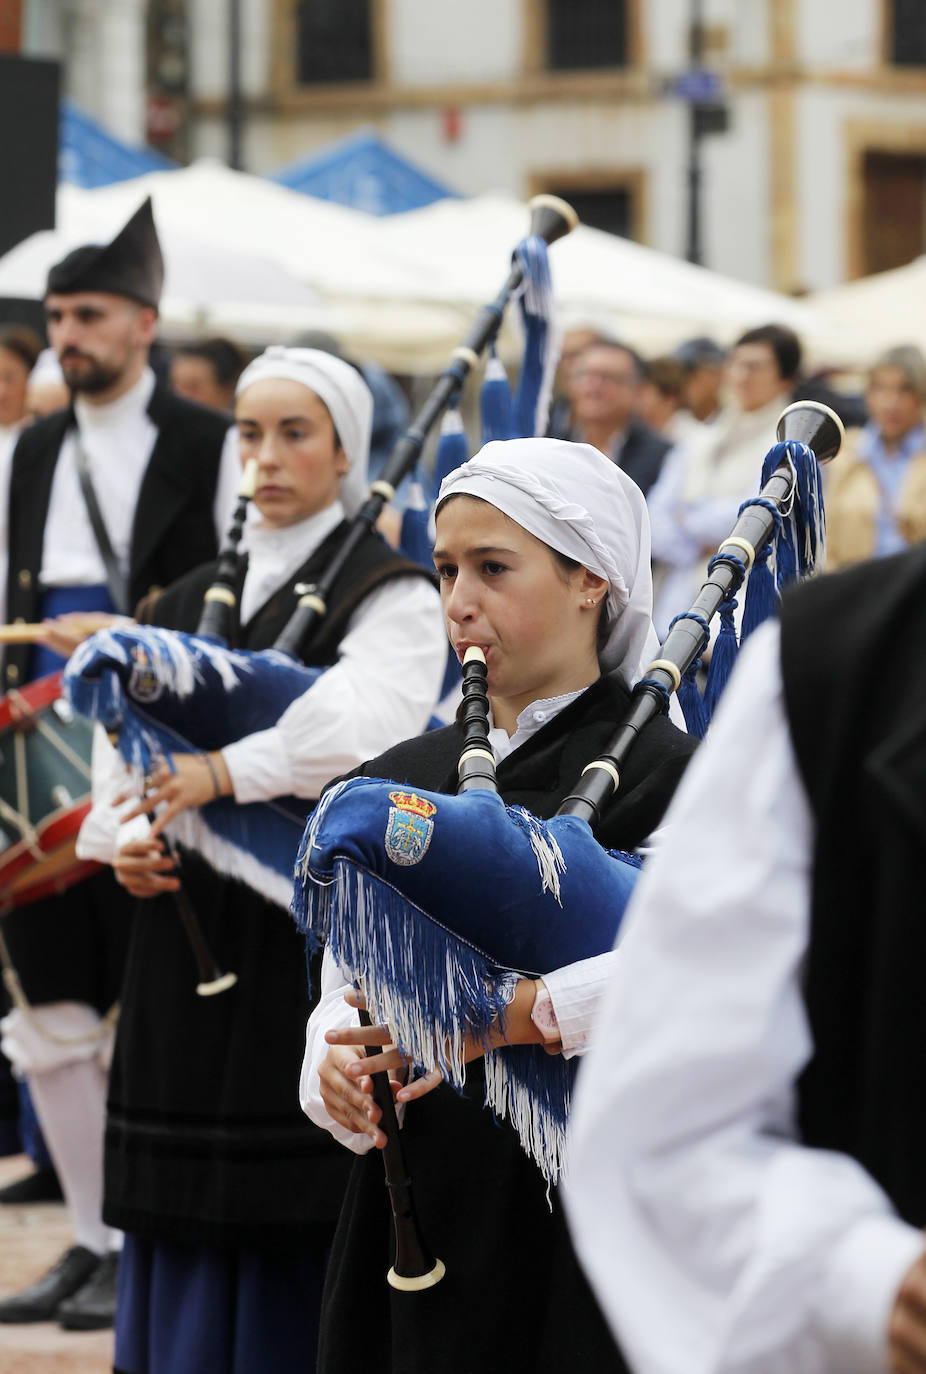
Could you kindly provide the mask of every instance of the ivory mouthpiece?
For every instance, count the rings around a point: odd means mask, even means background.
[[[486,658],[484,652],[477,646],[469,646],[464,653],[463,664],[464,668],[469,662],[479,662],[486,665]]]
[[[258,470],[258,462],[256,458],[251,458],[246,463],[243,469],[238,495],[240,499],[252,499],[257,488]]]

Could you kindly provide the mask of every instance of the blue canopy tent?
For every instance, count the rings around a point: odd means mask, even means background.
[[[133,147],[120,142],[69,100],[63,100],[60,107],[59,120],[59,180],[87,188],[95,188],[126,180],[152,172],[176,169],[176,164],[165,156],[147,147]]]
[[[456,198],[456,193],[407,160],[386,144],[373,131],[361,130],[316,153],[289,164],[268,178],[294,190],[371,214],[382,216],[419,208],[443,198]]]

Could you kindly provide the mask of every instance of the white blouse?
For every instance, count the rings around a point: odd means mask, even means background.
[[[439,594],[426,579],[402,577],[372,592],[350,617],[335,663],[282,714],[276,725],[223,748],[223,752],[238,802],[264,801],[280,796],[316,797],[333,778],[425,728],[439,694],[446,662],[447,640]],[[296,526],[280,541],[262,540],[249,531],[250,546],[259,551],[247,571],[241,604],[256,611],[342,518],[339,504]],[[81,852],[108,863],[127,838],[138,838],[137,829],[125,836],[116,828],[107,799],[124,790],[124,771],[114,750],[105,751],[101,740],[94,752],[94,796],[99,798],[81,832]],[[256,579],[261,586],[256,598],[250,585]]]

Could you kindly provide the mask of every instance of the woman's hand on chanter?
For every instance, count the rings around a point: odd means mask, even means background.
[[[135,898],[148,898],[166,892],[179,890],[180,883],[173,871],[175,867],[174,859],[165,852],[164,842],[150,837],[132,841],[123,846],[113,864],[115,878]]]
[[[232,794],[233,788],[230,776],[221,751],[214,751],[208,754],[177,754],[157,765],[150,776],[148,789],[137,805],[122,818],[123,823],[141,815],[151,815],[161,806],[152,825],[151,836],[156,838],[168,823],[184,810],[201,806],[221,796]],[[126,798],[117,798],[117,804]]]
[[[373,1082],[367,1066],[372,1062],[383,1068],[397,1066],[396,1072],[404,1073],[404,1062],[391,1045],[388,1030],[383,1027],[370,1027],[363,1030],[363,1044],[380,1044],[388,1048],[368,1061],[361,1045],[337,1043],[340,1036],[355,1035],[355,1031],[331,1031],[326,1033],[326,1040],[333,1045],[319,1067],[320,1092],[328,1113],[336,1123],[355,1134],[362,1133],[368,1135],[376,1147],[382,1149],[386,1144],[386,1135],[379,1125],[383,1113],[372,1097]],[[401,1079],[390,1076],[390,1084],[395,1095]]]
[[[404,1075],[407,1070],[407,1062],[392,1043],[389,1030],[385,1027],[367,1028],[356,1027],[326,1032],[327,1043],[355,1051],[354,1062],[344,1064],[343,1072],[353,1081],[368,1081],[368,1075],[374,1072],[389,1071],[394,1093],[397,1103],[406,1104],[424,1097],[445,1080],[439,1070],[433,1070],[405,1084]],[[542,1043],[542,1037],[531,1019],[531,1011],[541,980],[519,979],[503,1022],[494,1029],[487,1042],[467,1036],[464,1041],[464,1061],[469,1062],[484,1055],[487,1050],[515,1044]],[[345,991],[345,1001],[357,1009],[366,1007],[365,997],[354,988]],[[361,1047],[382,1043],[386,1048],[382,1054],[366,1057]],[[549,1054],[560,1053],[561,1045],[544,1046]],[[376,1108],[375,1122],[380,1119]]]

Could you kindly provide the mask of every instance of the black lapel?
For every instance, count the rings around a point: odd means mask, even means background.
[[[23,433],[14,452],[9,492],[10,510],[10,558],[9,579],[11,588],[23,589],[27,586],[24,575],[28,573],[29,603],[36,604],[38,594],[38,576],[41,566],[45,528],[54,476],[62,443],[68,430],[75,422],[72,409],[67,409],[53,414]]]
[[[131,547],[130,584],[134,584],[139,571],[154,552],[177,515],[189,499],[191,487],[189,466],[190,454],[182,420],[172,396],[158,382],[148,405],[148,414],[158,429],[158,435],[143,477],[133,521]]]
[[[865,762],[867,772],[896,816],[905,820],[918,836],[921,842],[926,842],[926,701],[922,701],[883,742],[874,749]]]

